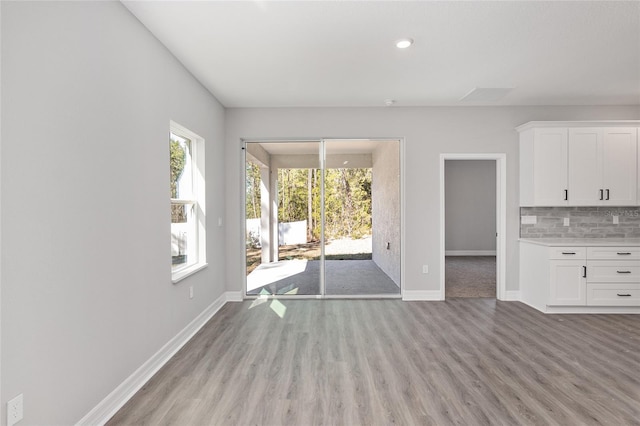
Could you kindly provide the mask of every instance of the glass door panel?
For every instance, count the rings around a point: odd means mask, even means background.
[[[321,237],[321,181],[320,142],[246,142],[245,174],[246,250],[247,295],[321,295],[321,268],[322,260]]]
[[[400,295],[400,152],[398,140],[381,141],[365,140],[325,140],[324,226],[325,254],[324,274],[325,280],[325,295]]]

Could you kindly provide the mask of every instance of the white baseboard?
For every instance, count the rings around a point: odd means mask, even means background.
[[[229,302],[239,302],[243,301],[242,291],[228,291],[225,293],[226,297],[226,301]]]
[[[547,314],[640,314],[640,307],[634,307],[614,306],[608,307],[602,306],[555,306],[553,307],[547,306],[545,311],[542,311]]]
[[[441,296],[441,290],[404,290],[402,293],[402,301],[439,301],[443,300]]]
[[[509,290],[505,291],[504,298],[501,300],[508,301],[520,301],[520,291],[517,290],[513,291],[507,291]]]
[[[496,256],[496,250],[445,250],[445,256]]]
[[[242,300],[240,292],[226,292],[219,297],[183,329],[142,365],[78,422],[77,425],[104,425],[138,390],[186,344],[227,302],[238,301]]]

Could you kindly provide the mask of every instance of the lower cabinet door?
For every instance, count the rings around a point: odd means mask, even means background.
[[[574,261],[570,260],[552,260],[550,263],[550,288],[548,305],[566,306],[573,305],[586,305],[586,291],[585,262],[578,260]]]

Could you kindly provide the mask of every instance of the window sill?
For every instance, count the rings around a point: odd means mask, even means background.
[[[184,269],[182,269],[176,272],[172,272],[172,283],[175,284],[184,279],[190,276],[207,267],[209,265],[206,263],[199,263]]]

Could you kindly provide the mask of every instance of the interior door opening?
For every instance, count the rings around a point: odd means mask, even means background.
[[[496,298],[496,291],[496,171],[495,160],[445,160],[445,298],[460,297],[487,298]]]
[[[440,170],[441,190],[440,248],[441,252],[440,269],[441,299],[464,297],[507,299],[504,277],[505,273],[505,232],[506,158],[505,154],[441,154]]]
[[[245,142],[246,296],[311,297],[400,297],[400,140],[335,140],[316,141]]]

